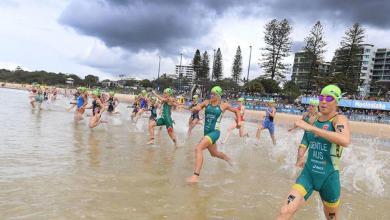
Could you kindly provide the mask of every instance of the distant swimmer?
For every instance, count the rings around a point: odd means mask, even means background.
[[[257,140],[257,144],[259,144],[260,140],[260,135],[262,130],[267,129],[268,129],[272,140],[273,144],[276,145],[276,141],[274,133],[275,131],[274,124],[274,120],[276,113],[275,103],[274,100],[270,100],[267,104],[266,114],[264,119],[262,122],[258,127],[256,135]]]
[[[304,167],[283,204],[277,220],[291,219],[298,209],[304,205],[306,201],[311,195],[313,191],[318,191],[322,200],[324,213],[326,218],[334,220],[338,219],[338,209],[340,201],[340,192],[339,161],[343,151],[343,147],[347,147],[350,143],[351,137],[348,119],[344,116],[337,113],[338,104],[341,98],[341,92],[340,88],[334,85],[329,85],[322,89],[319,99],[319,107],[321,115],[315,120],[313,126],[304,120],[299,120],[295,122],[296,126],[306,131],[302,139],[298,153],[297,166]],[[308,154],[306,162],[304,162],[304,155],[308,148]]]
[[[39,85],[33,85],[32,88],[29,93],[30,105],[31,103],[32,108],[35,108],[36,97],[38,93],[38,89]]]
[[[79,86],[73,94],[73,99],[70,103],[71,106],[68,109],[67,107],[67,111],[71,111],[73,108],[77,106],[77,102],[78,98],[81,94],[80,89],[82,88],[80,87]]]
[[[192,110],[191,115],[189,118],[188,124],[188,128],[187,137],[190,137],[193,129],[194,129],[196,125],[200,124],[200,125],[202,124],[200,119],[199,112],[200,111],[193,111]],[[199,96],[197,95],[195,95],[192,97],[191,104],[187,109],[190,110],[193,108],[198,105],[199,100]]]
[[[313,124],[314,122],[320,115],[318,111],[319,101],[317,100],[311,99],[313,100],[310,100],[308,108],[308,111],[303,114],[302,116],[302,120],[303,120],[310,124]],[[294,126],[288,130],[289,132],[298,127]]]
[[[220,125],[223,113],[227,110],[236,114],[237,126],[240,127],[242,123],[241,120],[240,112],[229,104],[221,101],[221,97],[223,92],[221,87],[217,86],[214,86],[211,91],[210,99],[204,101],[193,108],[192,112],[200,111],[205,108],[204,135],[202,139],[195,148],[195,165],[193,174],[191,177],[187,178],[187,182],[192,183],[198,182],[203,163],[203,151],[207,149],[210,153],[212,157],[216,157],[224,160],[230,164],[230,158],[222,152],[218,151],[216,143],[220,136]]]
[[[92,111],[92,115],[89,122],[89,127],[92,128],[96,127],[97,126],[102,122],[101,120],[101,116],[102,114],[106,109],[102,101],[101,100],[101,91],[97,89],[96,88],[93,92],[92,90],[92,105],[91,107]]]
[[[237,102],[238,104],[237,108],[236,108],[240,113],[241,120],[242,124],[239,128],[237,125],[237,122],[235,121],[228,127],[227,132],[225,139],[220,143],[224,144],[228,142],[227,141],[231,134],[234,129],[238,129],[239,131],[239,136],[242,137],[249,137],[249,135],[244,129],[244,124],[245,118],[244,120],[245,110],[245,104],[244,106],[245,99],[241,97],[242,98],[239,98]]]
[[[140,95],[138,96],[139,108],[137,111],[135,119],[135,123],[137,123],[138,119],[141,117],[144,112],[148,111],[149,97],[149,95],[147,91],[146,90],[142,90]]]
[[[134,123],[135,122],[134,119],[137,115],[138,112],[140,108],[140,96],[138,95],[136,96],[135,96],[133,104],[133,110],[131,116],[131,121]]]
[[[163,96],[161,96],[157,94],[153,91],[153,93],[157,98],[159,100],[162,102],[162,116],[155,121],[152,121],[149,125],[149,131],[150,139],[147,144],[154,144],[154,127],[159,126],[166,126],[167,131],[169,136],[176,146],[177,146],[177,140],[174,131],[173,126],[174,122],[171,116],[171,110],[172,106],[176,106],[175,107],[180,105],[175,99],[173,96],[173,92],[171,88],[166,88],[164,91]]]
[[[75,120],[78,121],[82,120],[83,119],[83,115],[88,104],[88,95],[87,88],[85,87],[80,87],[79,90],[79,95],[77,98],[77,104],[76,102],[77,109],[75,112]]]
[[[115,92],[109,92],[109,96],[107,101],[106,102],[107,112],[108,112],[112,114],[119,113],[117,110],[118,104],[119,106],[119,102],[118,98],[115,97]]]

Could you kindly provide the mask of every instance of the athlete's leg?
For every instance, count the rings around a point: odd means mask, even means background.
[[[256,138],[257,140],[256,144],[257,146],[260,142],[260,137],[261,131],[265,129],[263,125],[261,123],[258,127],[256,134]]]
[[[188,128],[187,137],[190,137],[192,130],[193,126],[192,122],[193,122],[192,116],[190,116],[188,122]]]
[[[192,177],[187,178],[187,182],[193,183],[199,181],[199,176],[203,163],[203,152],[207,147],[211,145],[210,139],[206,137],[202,137],[204,138],[199,142],[195,148],[195,160],[194,175],[190,176]]]
[[[222,144],[226,143],[232,132],[235,128],[236,128],[237,124],[238,123],[234,122],[228,127],[226,136],[222,142],[221,142]]]
[[[277,220],[286,220],[291,219],[296,212],[305,202],[304,196],[302,196],[300,192],[298,190],[294,189],[292,189],[289,193],[284,202],[280,210],[280,212],[277,218]]]
[[[337,220],[338,218],[338,206],[333,207],[327,206],[324,202],[324,213],[327,220]]]
[[[149,134],[150,138],[149,142],[146,143],[149,144],[154,144],[154,127],[158,126],[157,125],[156,121],[152,120],[153,121],[150,121],[148,128],[149,126]]]
[[[145,110],[144,109],[140,109],[137,113],[135,118],[135,122],[136,124],[138,120],[144,112]]]
[[[174,133],[173,127],[168,127],[167,130],[169,136],[174,143],[175,147],[177,147],[177,142],[176,137]]]
[[[271,124],[268,128],[270,134],[271,140],[272,138],[273,145],[276,145],[276,141],[274,133],[275,133],[274,128],[274,124]]]
[[[227,155],[226,156],[223,152],[219,151],[218,152],[217,145],[215,144],[208,146],[208,149],[212,157],[216,157],[226,161],[227,162],[231,165],[233,164],[231,164],[231,160]]]
[[[239,129],[239,133],[240,137],[246,137],[244,136],[249,137],[249,133],[247,132],[245,132],[244,126],[244,122]]]

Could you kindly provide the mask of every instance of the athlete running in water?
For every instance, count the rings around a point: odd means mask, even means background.
[[[85,111],[86,107],[88,103],[88,95],[87,88],[83,87],[81,87],[79,88],[80,94],[77,98],[77,104],[76,102],[77,108],[77,109],[75,112],[75,120],[78,121],[82,120],[84,118],[82,117]]]
[[[187,137],[189,138],[194,127],[198,124],[202,124],[200,119],[199,112],[200,111],[192,111],[191,115],[188,122],[189,129],[188,127]],[[198,95],[194,95],[192,100],[191,103],[190,107],[187,109],[190,110],[197,106],[198,105],[199,97]]]
[[[149,129],[150,139],[148,143],[146,144],[154,144],[154,127],[158,126],[162,126],[165,125],[167,129],[169,137],[171,138],[175,145],[176,148],[177,146],[177,142],[176,137],[173,130],[173,124],[174,122],[171,116],[171,110],[172,106],[179,106],[174,97],[172,97],[173,93],[172,89],[167,87],[164,91],[163,96],[156,94],[153,90],[153,94],[162,102],[162,108],[163,108],[161,117],[156,120],[158,121],[154,121],[149,124]]]
[[[33,102],[37,102],[40,110],[41,108],[42,110],[42,104],[44,100],[44,96],[42,88],[39,86],[38,86],[36,94],[34,98],[35,101]],[[35,108],[35,105],[34,106]]]
[[[262,130],[267,129],[268,129],[272,140],[273,144],[276,145],[276,140],[274,134],[274,121],[273,123],[276,113],[276,109],[274,106],[275,102],[272,100],[270,100],[267,105],[268,105],[268,108],[266,110],[266,115],[261,125],[259,125],[256,135],[257,141],[256,145],[258,145],[260,141],[260,135]]]
[[[152,97],[151,96],[149,109],[151,113],[150,112],[149,123],[149,127],[153,125],[153,123],[157,122],[158,116],[157,110],[160,109],[160,105],[157,99],[158,98]],[[162,139],[161,138],[162,127],[160,125],[158,133],[158,140]]]
[[[142,90],[140,95],[138,96],[139,106],[138,112],[136,113],[135,122],[136,124],[138,120],[141,117],[144,112],[148,111],[148,104],[149,100],[147,91],[146,90]]]
[[[221,144],[225,144],[230,136],[232,132],[235,128],[239,129],[239,133],[240,137],[249,137],[249,135],[248,133],[244,131],[244,122],[245,108],[245,104],[244,106],[245,99],[243,98],[239,98],[238,101],[238,105],[236,109],[240,112],[241,122],[242,120],[242,124],[239,128],[237,125],[237,122],[235,121],[229,126],[227,130],[227,134],[225,138],[221,143]]]
[[[297,164],[304,167],[292,188],[280,211],[278,219],[291,219],[296,211],[301,207],[310,196],[314,190],[319,192],[321,198],[323,203],[325,216],[328,219],[338,219],[338,208],[340,201],[339,161],[344,147],[349,146],[351,137],[348,120],[346,117],[337,113],[338,103],[341,97],[341,92],[340,88],[334,85],[329,85],[323,88],[319,97],[321,114],[312,125],[303,120],[296,121],[295,125],[305,130],[306,132],[303,137],[300,146],[305,148],[302,152],[301,147],[298,153],[298,162],[304,155],[307,148],[308,154],[306,163]]]
[[[131,120],[134,124],[134,119],[136,116],[138,112],[140,107],[140,103],[139,100],[140,100],[139,96],[136,96],[134,99],[133,107],[133,111],[131,115]]]
[[[92,107],[91,105],[93,115],[92,116],[90,119],[89,123],[89,127],[92,128],[96,127],[97,126],[103,121],[101,121],[101,117],[102,113],[107,109],[104,106],[104,105],[100,99],[101,95],[101,92],[97,89],[92,92]]]
[[[73,95],[73,100],[70,102],[71,106],[72,107],[67,108],[67,110],[68,112],[72,110],[77,104],[78,97],[79,97],[81,93],[80,90],[81,86],[80,88],[79,86]]]
[[[310,100],[308,108],[308,111],[303,114],[301,119],[312,125],[317,118],[318,118],[320,114],[319,115],[318,109],[319,101],[317,100],[312,100],[314,99]],[[295,127],[291,128],[288,130],[289,132],[298,127],[294,126]]]
[[[107,107],[107,111],[110,113],[114,114],[116,113],[120,113],[116,111],[116,107],[119,105],[119,101],[115,96],[115,92],[109,92],[109,96],[107,101],[106,103]]]
[[[33,85],[29,95],[30,103],[33,109],[34,107],[35,109],[35,97],[36,97],[38,92],[37,85]]]
[[[193,174],[191,177],[187,178],[187,182],[194,183],[199,181],[199,177],[200,173],[203,163],[203,151],[207,148],[212,157],[217,157],[226,161],[230,164],[230,158],[222,152],[218,151],[216,142],[220,136],[220,132],[219,128],[223,113],[227,110],[232,112],[236,114],[237,126],[240,127],[242,123],[241,120],[240,112],[229,104],[221,101],[222,91],[221,87],[217,86],[214,86],[211,91],[211,95],[209,100],[205,100],[200,104],[193,108],[193,112],[200,111],[205,108],[204,136],[201,141],[197,145],[195,149],[195,165]]]

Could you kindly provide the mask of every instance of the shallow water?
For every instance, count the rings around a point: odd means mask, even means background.
[[[272,146],[268,133],[263,131],[261,146],[255,146],[253,137],[246,140],[238,138],[236,131],[226,145],[218,148],[233,158],[235,166],[231,167],[223,161],[215,159],[205,152],[205,159],[201,182],[196,185],[185,184],[185,178],[192,174],[194,160],[193,149],[202,136],[202,128],[197,126],[190,140],[185,140],[188,112],[174,112],[175,128],[179,141],[179,147],[175,148],[163,129],[161,141],[151,146],[144,145],[147,140],[146,129],[147,118],[141,118],[136,127],[131,124],[129,118],[129,110],[124,103],[120,105],[121,115],[104,117],[109,121],[92,130],[87,127],[88,119],[75,124],[73,114],[65,110],[70,100],[63,98],[46,106],[41,110],[31,110],[28,101],[28,94],[24,91],[0,89],[0,122],[0,213],[1,219],[193,219],[273,219],[277,214],[280,206],[299,172],[294,165],[296,157],[297,144],[302,136],[302,131],[287,133],[287,127],[276,126],[277,146]],[[390,219],[390,140],[354,134],[351,147],[345,149],[341,164],[342,200],[340,219]],[[314,192],[309,201],[296,215],[296,219],[324,219],[318,194]],[[246,127],[254,137],[256,127],[255,123],[247,123]],[[231,122],[231,118],[224,118],[222,128],[226,128]],[[222,129],[222,138],[226,134]]]

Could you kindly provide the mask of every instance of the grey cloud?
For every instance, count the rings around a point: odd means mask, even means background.
[[[390,26],[390,20],[388,16],[390,8],[390,1],[386,0],[297,0],[293,1],[289,0],[278,0],[274,1],[270,1],[268,5],[274,15],[280,17],[284,17],[307,21],[311,23],[315,22],[317,20],[325,20],[349,24],[356,22],[382,29],[389,28]]]
[[[305,45],[304,41],[293,41],[292,44],[291,51],[294,53],[298,52],[303,50],[303,48]]]
[[[81,1],[73,0],[63,12],[59,18],[59,22],[64,25],[70,26],[80,33],[98,38],[105,42],[109,47],[113,47],[118,46],[134,52],[143,50],[152,51],[158,50],[163,53],[168,54],[174,54],[179,52],[183,46],[196,45],[199,38],[207,34],[213,23],[218,16],[225,11],[233,7],[246,3],[250,4],[260,2],[257,0],[246,0],[242,1],[228,0],[202,0],[198,1],[186,0],[155,0],[151,1],[141,0],[113,0]]]

